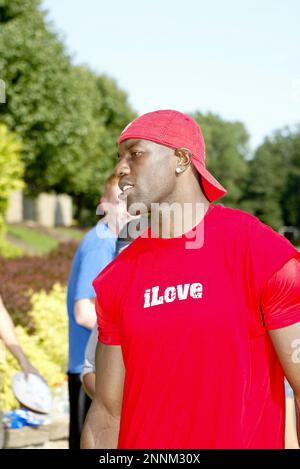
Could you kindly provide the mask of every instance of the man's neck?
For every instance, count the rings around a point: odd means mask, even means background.
[[[198,191],[193,194],[186,194],[183,200],[174,201],[161,204],[153,204],[151,210],[151,231],[157,236],[164,238],[168,238],[179,237],[183,234],[192,230],[195,226],[199,224],[204,217],[209,207],[210,203],[205,197],[201,191]]]

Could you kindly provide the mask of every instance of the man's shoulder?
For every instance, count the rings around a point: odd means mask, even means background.
[[[217,204],[215,207],[216,213],[220,222],[227,223],[233,227],[232,223],[235,224],[241,228],[246,227],[257,224],[262,224],[262,222],[254,215],[241,209],[230,207],[225,206],[222,204]]]
[[[214,221],[217,221],[213,225],[218,233],[222,233],[222,237],[229,239],[234,243],[242,243],[243,245],[255,247],[264,243],[287,243],[287,239],[282,235],[278,233],[275,229],[254,215],[241,209],[222,206],[219,203]]]
[[[226,225],[222,226],[223,230],[222,233],[226,233],[234,242],[241,242],[252,250],[254,255],[259,253],[262,257],[276,257],[280,251],[292,255],[298,252],[290,241],[272,227],[254,215],[248,212],[239,209],[226,207],[221,207],[220,211],[224,215],[219,219],[226,220]],[[229,229],[226,231],[226,226]]]

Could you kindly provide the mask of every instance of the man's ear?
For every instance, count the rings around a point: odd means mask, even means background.
[[[182,148],[178,148],[175,150],[175,154],[177,157],[177,168],[178,166],[181,170],[182,171],[186,170],[191,163],[192,155],[191,151],[186,148],[180,147]]]

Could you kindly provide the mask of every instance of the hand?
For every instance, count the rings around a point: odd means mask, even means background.
[[[43,379],[38,370],[26,359],[24,362],[20,363],[20,366],[25,375],[26,381],[28,378],[29,373],[35,374],[42,378]]]

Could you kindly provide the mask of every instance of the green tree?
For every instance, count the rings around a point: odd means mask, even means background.
[[[125,125],[133,118],[134,114],[128,103],[126,94],[119,88],[114,80],[105,76],[98,76],[86,67],[73,65],[60,39],[46,20],[45,13],[40,10],[40,0],[0,0],[0,77],[6,82],[7,102],[0,107],[0,118],[21,135],[23,143],[22,157],[25,167],[25,180],[29,191],[33,194],[46,191],[66,192],[73,196],[80,215],[84,206],[94,217],[95,207],[105,178],[113,169],[115,163],[116,137]]]
[[[66,185],[66,189],[76,192],[79,181],[73,186],[74,178],[70,177],[78,166],[84,167],[84,159],[89,157],[88,152],[94,151],[97,141],[96,124],[93,119],[94,102],[97,97],[95,81],[87,71],[82,82],[82,71],[74,68],[61,43],[54,33],[46,25],[44,15],[38,8],[39,2],[35,0],[19,1],[1,0],[0,65],[0,76],[6,82],[7,104],[0,106],[0,116],[8,125],[22,136],[23,146],[22,158],[25,164],[25,179],[31,192],[38,192],[51,189],[59,190]]]
[[[297,125],[294,130],[290,130],[286,138],[288,142],[288,147],[290,154],[290,169],[287,176],[287,181],[282,195],[281,202],[283,217],[285,225],[290,225],[297,226],[300,230],[300,209],[299,211],[300,203],[300,125]]]
[[[5,23],[27,11],[30,12],[35,12],[40,3],[40,0],[0,0],[0,22]]]
[[[200,124],[205,141],[206,151],[206,161],[207,167],[212,173],[228,191],[226,195],[221,199],[221,203],[228,206],[239,207],[239,202],[243,195],[247,179],[248,169],[247,159],[249,152],[248,144],[249,136],[244,126],[241,122],[233,122],[227,121],[215,114],[211,113],[203,114],[198,111],[191,115]]]
[[[4,229],[4,217],[7,206],[10,193],[14,190],[23,187],[23,183],[22,179],[23,173],[23,166],[20,159],[21,145],[20,139],[14,134],[8,131],[7,127],[3,124],[0,123],[0,234],[3,235]]]
[[[128,102],[128,97],[126,93],[119,88],[116,81],[106,75],[96,76],[96,83],[98,98],[96,101],[95,118],[97,122],[100,122],[104,130],[99,135],[99,143],[96,150],[91,158],[91,164],[92,172],[89,184],[89,190],[83,191],[76,197],[78,212],[78,217],[83,221],[91,223],[95,215],[95,209],[99,201],[99,195],[103,189],[105,180],[112,173],[117,162],[117,143],[120,133],[126,125],[136,117],[136,113],[132,109]]]
[[[300,183],[299,174],[300,159],[299,130],[293,131],[288,128],[283,128],[275,132],[264,140],[263,144],[258,147],[253,158],[249,164],[250,168],[248,181],[244,197],[242,203],[243,208],[247,209],[257,216],[263,221],[276,229],[285,224],[291,224],[300,226],[298,215],[298,209],[300,201],[299,194],[299,187]]]

